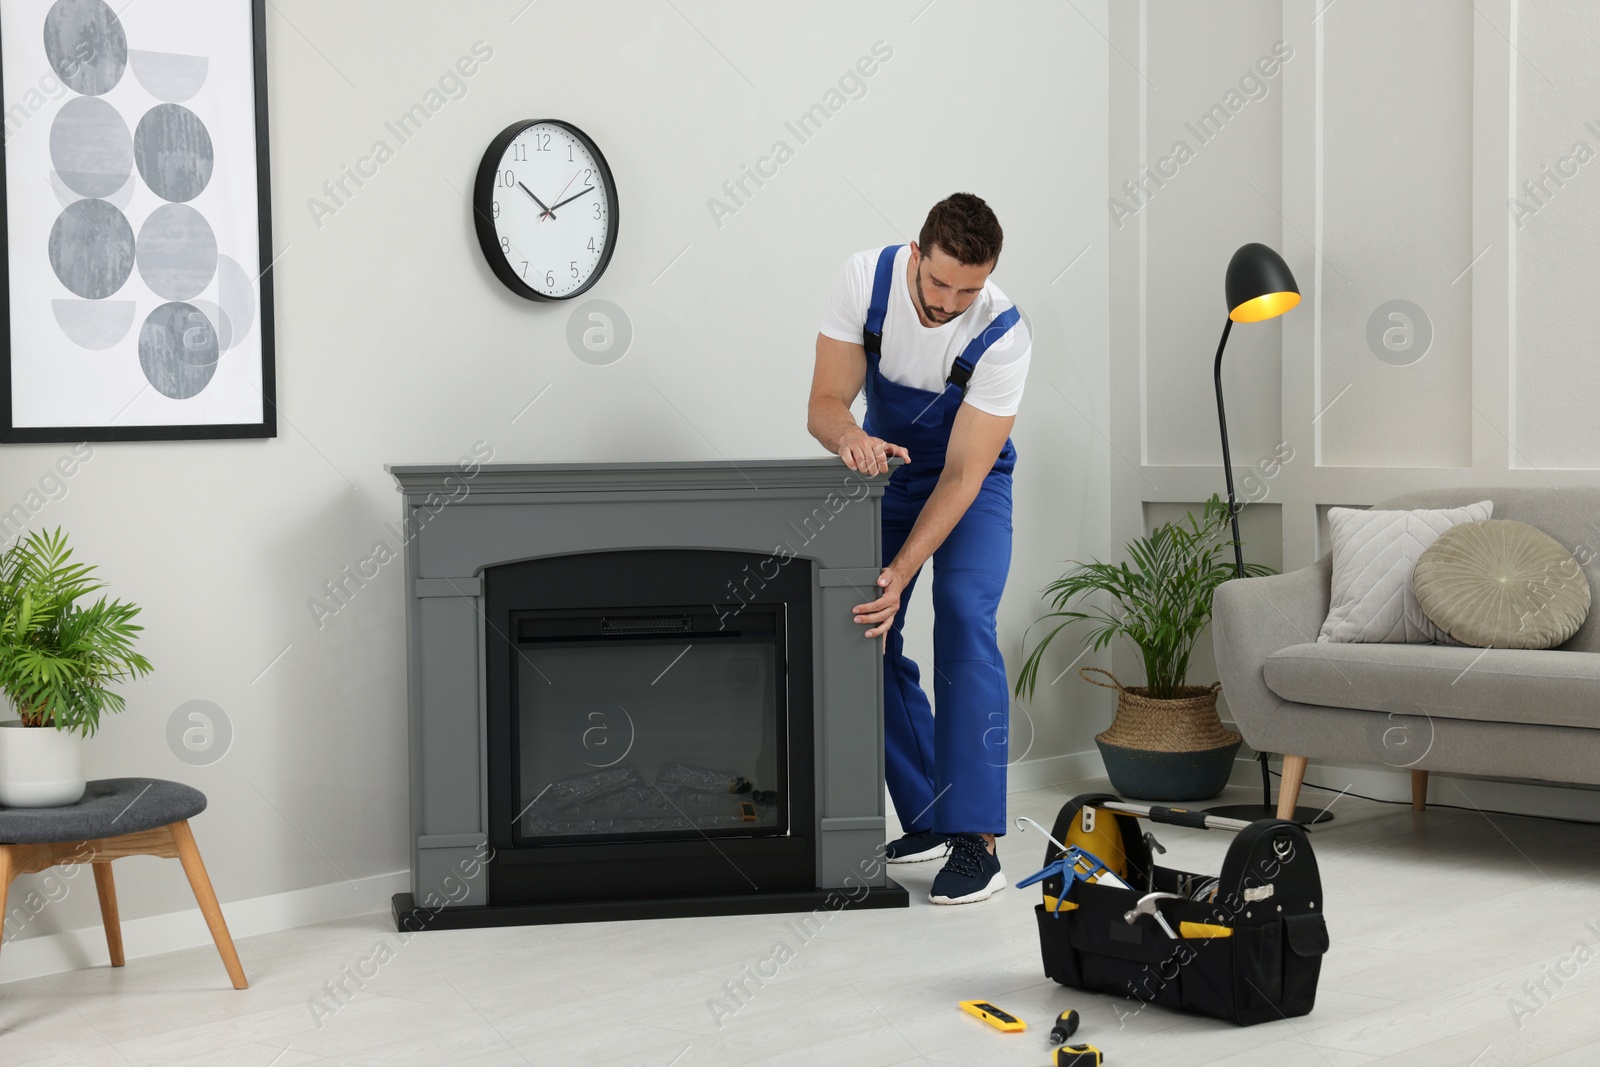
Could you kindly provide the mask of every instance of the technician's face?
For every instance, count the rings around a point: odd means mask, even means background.
[[[915,262],[917,300],[924,316],[936,325],[944,324],[963,314],[976,298],[994,267],[994,262],[982,265],[963,265],[936,244],[924,252],[913,241],[912,246]]]

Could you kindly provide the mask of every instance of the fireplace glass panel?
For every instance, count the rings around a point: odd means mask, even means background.
[[[787,832],[785,725],[780,606],[743,605],[732,627],[724,616],[705,612],[581,615],[568,612],[515,613],[514,699],[519,805],[517,836],[528,844],[648,836],[764,836]]]

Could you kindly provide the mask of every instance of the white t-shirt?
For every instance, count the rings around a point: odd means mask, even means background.
[[[932,392],[942,392],[954,361],[993,318],[1014,305],[990,279],[963,315],[932,329],[921,324],[905,279],[910,250],[908,244],[897,251],[884,322],[880,372],[893,382]],[[1021,319],[984,353],[972,375],[963,401],[982,411],[1002,417],[1018,413],[1031,354],[1031,337]],[[852,254],[836,277],[820,333],[831,338],[861,344],[880,247]]]

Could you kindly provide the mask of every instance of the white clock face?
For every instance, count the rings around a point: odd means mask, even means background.
[[[513,275],[530,288],[547,297],[560,298],[579,292],[604,264],[614,207],[609,199],[601,163],[578,134],[558,124],[541,122],[528,126],[512,140],[501,157],[493,185],[492,216],[500,254]]]

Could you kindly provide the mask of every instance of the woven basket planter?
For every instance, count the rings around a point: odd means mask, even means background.
[[[1095,737],[1114,789],[1124,797],[1157,800],[1199,800],[1216,796],[1226,784],[1235,754],[1243,741],[1239,734],[1224,728],[1216,709],[1221,684],[1179,687],[1179,695],[1169,699],[1150,698],[1147,686],[1124,687],[1110,672],[1096,667],[1080,668],[1080,676],[1095,685],[1118,690],[1119,696],[1113,725]],[[1106,675],[1111,685],[1090,677],[1091,672]]]

